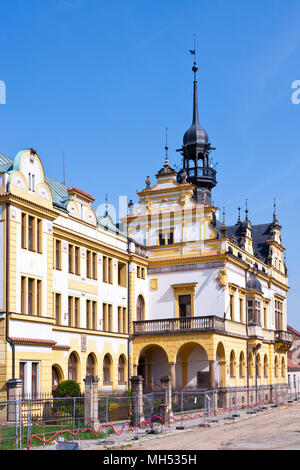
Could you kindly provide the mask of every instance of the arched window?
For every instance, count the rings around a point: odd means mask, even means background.
[[[142,295],[139,295],[137,299],[137,309],[136,316],[137,321],[143,321],[144,319],[144,312],[145,308],[144,307],[144,299]]]
[[[118,382],[120,383],[124,383],[125,381],[125,360],[123,356],[122,355],[119,357],[118,370]]]
[[[243,378],[245,375],[245,360],[244,353],[242,352],[240,353],[239,364],[239,374],[240,378]]]
[[[256,364],[257,370],[256,368],[257,373],[257,377],[261,377],[261,361],[260,354],[257,354],[256,360]]]
[[[230,375],[231,377],[235,377],[236,371],[236,367],[235,354],[233,350],[232,350],[230,354]]]
[[[264,377],[267,378],[268,376],[268,358],[266,354],[264,357]]]
[[[106,354],[103,361],[103,382],[106,383],[110,383],[111,381],[111,359],[109,355],[110,354]]]
[[[53,365],[52,368],[52,393],[54,397],[56,390],[59,383],[62,379],[62,375],[61,372],[57,366]]]
[[[71,380],[77,381],[77,376],[78,360],[76,355],[73,351],[69,357],[68,366],[68,379]]]
[[[95,375],[95,360],[93,354],[89,354],[87,360],[87,365],[86,374],[87,376],[91,376]]]
[[[286,372],[285,365],[285,360],[283,356],[282,358],[281,367],[281,371],[282,377],[285,377]]]
[[[278,356],[275,356],[274,371],[275,378],[276,377],[278,377],[278,372],[279,372],[278,368],[279,370]]]
[[[253,376],[253,355],[251,352],[249,355],[249,377],[252,378]]]

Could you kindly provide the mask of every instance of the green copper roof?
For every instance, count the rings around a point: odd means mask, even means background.
[[[52,196],[53,201],[53,205],[59,209],[64,211],[67,212],[67,207],[68,203],[70,200],[70,198],[68,194],[67,188],[64,184],[57,181],[47,176],[45,176],[45,183],[49,186]]]
[[[0,154],[0,171],[1,173],[9,171],[12,168],[13,164],[13,160],[12,160],[8,157],[2,154]]]
[[[60,182],[52,178],[45,176],[45,182],[49,187],[52,195],[53,205],[57,209],[62,211],[68,213],[67,207],[69,202],[71,198],[68,194],[68,190],[67,186]],[[0,173],[7,172],[11,173],[19,168],[20,161],[25,150],[21,150],[16,156],[14,160],[0,153]],[[122,233],[116,225],[112,221],[109,217],[102,216],[96,213],[95,212],[97,223],[97,225],[111,232],[119,234]]]

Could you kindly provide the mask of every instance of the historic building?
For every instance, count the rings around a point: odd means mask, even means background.
[[[130,386],[129,379],[132,375],[142,375],[145,387],[159,387],[161,376],[170,375],[173,389],[209,389],[236,390],[239,394],[237,399],[246,402],[256,393],[259,398],[270,398],[274,393],[283,394],[287,389],[287,353],[291,340],[287,327],[286,295],[289,289],[279,226],[275,206],[272,221],[261,225],[252,225],[246,212],[244,221],[239,215],[236,225],[227,226],[224,217],[220,220],[219,209],[211,203],[211,192],[217,183],[215,169],[211,166],[210,155],[212,149],[206,131],[200,126],[198,116],[196,66],[194,62],[193,107],[193,122],[184,135],[181,149],[182,167],[177,173],[169,164],[167,153],[163,167],[158,172],[153,187],[148,176],[145,189],[138,192],[139,200],[137,204],[130,203],[127,217],[116,227],[108,216],[99,216],[92,207],[94,198],[76,187],[67,187],[45,175],[42,163],[34,148],[19,152],[14,160],[0,155],[0,306],[0,397],[4,399],[12,380],[22,378],[23,393],[35,396],[56,388],[58,382],[64,379],[75,379],[83,389],[86,375],[99,376],[99,389],[104,391],[123,390]]]

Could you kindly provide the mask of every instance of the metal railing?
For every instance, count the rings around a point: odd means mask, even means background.
[[[137,321],[133,322],[133,335],[166,334],[193,331],[225,331],[224,321],[223,319],[215,316],[199,316],[195,317],[180,318]]]

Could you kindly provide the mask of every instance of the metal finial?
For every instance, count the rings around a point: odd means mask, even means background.
[[[198,69],[197,65],[196,64],[196,34],[194,34],[194,49],[193,49],[189,51],[193,56],[194,54],[194,60],[192,69],[194,73],[194,79],[196,82],[196,73]]]
[[[241,223],[241,219],[240,214],[241,209],[242,208],[238,207],[238,223]]]
[[[248,204],[247,197],[245,202],[246,206],[245,211],[246,216],[245,220],[248,221],[248,211],[249,213],[248,208]]]
[[[274,197],[273,209],[274,207],[273,216],[273,223],[274,225],[278,225],[278,222],[276,208],[276,201]]]
[[[221,234],[222,238],[227,238],[228,234],[225,220],[225,207],[223,207],[223,220],[221,230]]]
[[[166,158],[168,158],[168,128],[166,128],[166,141],[165,148],[166,154]]]

